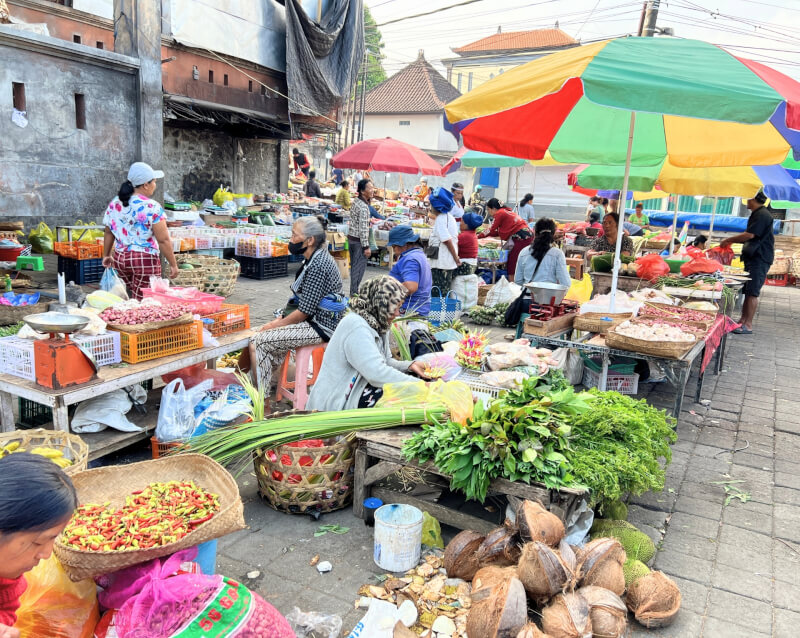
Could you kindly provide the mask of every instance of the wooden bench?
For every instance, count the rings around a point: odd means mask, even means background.
[[[496,523],[426,500],[375,484],[404,468],[413,468],[448,479],[451,478],[431,463],[419,464],[405,460],[401,451],[404,441],[416,432],[419,428],[405,427],[383,430],[357,432],[357,447],[355,459],[354,494],[354,515],[360,518],[365,518],[364,500],[371,496],[379,497],[384,503],[399,503],[412,505],[436,518],[439,522],[461,529],[469,529],[485,533],[497,527]],[[575,489],[550,490],[540,483],[531,485],[496,478],[490,484],[488,495],[512,496],[537,501],[566,520],[587,494],[584,490]]]

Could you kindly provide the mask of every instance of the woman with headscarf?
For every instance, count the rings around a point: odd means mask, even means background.
[[[383,276],[363,282],[359,289],[358,295],[350,300],[351,311],[342,319],[329,343],[316,381],[310,394],[306,410],[335,411],[374,406],[383,393],[383,386],[388,383],[407,382],[417,380],[409,372],[424,377],[424,365],[419,362],[397,361],[392,358],[388,338],[388,333],[392,323],[399,313],[408,291],[400,282],[390,276]]]
[[[462,265],[458,253],[457,240],[459,233],[459,226],[455,219],[450,213],[453,207],[453,197],[451,191],[438,186],[429,197],[432,215],[434,219],[433,228],[426,251],[430,263],[434,288],[438,288],[440,294],[445,297],[450,290],[456,270]]]

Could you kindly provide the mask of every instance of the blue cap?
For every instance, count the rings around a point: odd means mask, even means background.
[[[479,214],[470,212],[463,215],[462,220],[469,230],[474,230],[480,227],[483,223],[483,219]]]
[[[405,225],[400,225],[391,229],[389,233],[388,246],[405,246],[406,244],[415,242],[419,240],[419,235],[415,234],[411,226]]]
[[[431,207],[440,213],[449,213],[454,204],[454,199],[452,194],[448,189],[441,187],[437,187],[429,197],[429,200]]]
[[[369,497],[363,501],[363,506],[367,509],[373,509],[371,510],[377,509],[383,505],[383,501],[376,497]]]

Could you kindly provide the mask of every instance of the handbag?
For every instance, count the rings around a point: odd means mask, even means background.
[[[446,296],[442,296],[441,291],[438,287],[434,286],[431,290],[431,307],[427,319],[433,326],[438,326],[442,323],[450,321],[455,321],[461,315],[462,305],[461,301],[457,299],[453,292],[449,291]],[[438,292],[438,296],[433,296],[434,289]]]
[[[527,290],[523,288],[523,290],[517,298],[509,304],[504,316],[504,325],[507,327],[516,327],[520,320],[522,315],[525,311],[525,298]],[[531,281],[534,279],[539,267],[541,261],[537,261]]]
[[[433,245],[429,245],[425,247],[424,252],[427,258],[432,259],[438,259],[440,249],[441,245],[439,244]]]

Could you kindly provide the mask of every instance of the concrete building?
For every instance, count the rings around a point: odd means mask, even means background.
[[[140,159],[166,171],[163,189],[177,199],[204,200],[222,183],[236,191],[262,193],[279,189],[287,181],[289,152],[287,141],[308,133],[333,133],[336,129],[335,116],[290,115],[286,73],[286,19],[283,5],[276,0],[259,3],[194,3],[187,0],[7,0],[12,24],[0,24],[0,110],[7,114],[0,119],[0,215],[25,221],[27,227],[44,220],[50,224],[97,219],[122,182],[130,163]],[[234,33],[248,30],[250,49],[233,38],[216,37],[221,33]],[[317,12],[318,0],[303,1],[304,10]]]

